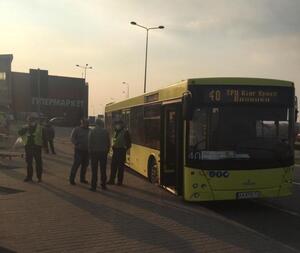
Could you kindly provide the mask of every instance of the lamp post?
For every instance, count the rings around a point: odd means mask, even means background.
[[[129,98],[129,84],[127,82],[123,82],[121,83],[127,85],[127,98]]]
[[[84,79],[86,83],[86,75],[87,69],[92,69],[92,66],[88,66],[88,64],[87,64],[84,66],[83,66],[76,64],[76,68],[77,67],[84,69]]]
[[[146,87],[147,71],[147,62],[148,46],[148,38],[149,30],[159,29],[163,29],[166,27],[162,26],[152,27],[147,27],[140,25],[133,21],[130,24],[140,27],[146,30],[146,44],[145,61],[145,66],[144,83],[144,93],[146,93]]]

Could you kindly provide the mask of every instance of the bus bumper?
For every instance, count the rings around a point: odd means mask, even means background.
[[[204,201],[230,200],[255,199],[260,198],[264,198],[281,197],[288,196],[292,194],[292,187],[290,184],[289,186],[267,189],[256,189],[252,191],[250,190],[245,191],[245,190],[223,191],[216,191],[206,192],[196,191],[189,195],[184,194],[184,200],[189,201],[195,202]],[[250,194],[255,193],[254,196]],[[244,195],[244,197],[241,196]]]
[[[207,171],[190,169],[191,168],[185,168],[184,189],[184,200],[196,202],[203,201],[232,200],[267,198],[271,198],[288,196],[292,194],[293,182],[292,184],[293,172],[293,167],[286,167],[288,168],[270,169],[263,171],[251,172],[239,171],[235,171],[232,176],[225,179],[219,178],[212,181],[207,175]],[[255,184],[251,185],[255,178],[261,179],[263,177],[264,179],[260,185]],[[247,185],[237,182],[245,182],[245,178],[252,178],[246,181]],[[270,175],[276,178],[276,181],[271,179]]]

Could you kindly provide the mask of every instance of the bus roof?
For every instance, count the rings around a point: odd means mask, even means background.
[[[177,99],[181,98],[183,93],[188,90],[188,85],[240,85],[263,86],[273,86],[294,87],[293,82],[283,80],[256,78],[232,77],[218,77],[216,78],[193,78],[181,81],[164,88],[151,92],[135,97],[118,102],[114,103],[110,103],[106,105],[106,112],[109,112],[122,109],[140,105],[147,103],[165,101]]]
[[[259,78],[255,78],[235,77],[218,77],[216,78],[200,78],[188,79],[188,83],[190,84],[201,85],[242,85],[269,86],[277,86],[292,87],[294,86],[293,82],[284,80],[271,79]]]
[[[135,97],[118,102],[114,103],[107,104],[106,107],[106,112],[114,111],[117,110],[125,108],[129,108],[135,106],[141,105],[146,103],[163,101],[176,99],[181,98],[182,94],[186,91],[187,91],[187,84],[188,80],[183,80],[183,81],[168,86],[168,87],[164,88]]]

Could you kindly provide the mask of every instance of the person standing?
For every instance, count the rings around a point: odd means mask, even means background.
[[[126,157],[126,153],[129,148],[130,150],[131,144],[131,140],[129,132],[125,128],[124,121],[120,120],[115,123],[115,131],[113,141],[113,147],[112,145],[113,152],[111,164],[111,171],[110,178],[107,184],[111,184],[111,185],[115,184],[115,179],[117,174],[118,181],[117,184],[122,186],[123,182],[124,174],[124,169]]]
[[[46,153],[49,153],[49,145],[52,153],[52,154],[56,154],[55,150],[54,149],[54,144],[55,132],[54,128],[49,121],[47,121],[44,127],[44,136],[45,134],[44,140],[44,144]]]
[[[89,127],[88,120],[86,119],[82,119],[79,127],[74,128],[71,134],[71,140],[74,145],[74,159],[73,164],[71,168],[69,180],[71,185],[75,185],[75,179],[79,166],[81,166],[80,177],[80,182],[83,183],[88,184],[88,181],[86,179],[86,172],[89,162],[88,143]]]
[[[25,146],[25,154],[27,166],[27,176],[23,181],[28,182],[32,181],[33,171],[33,159],[35,160],[36,172],[37,177],[39,182],[43,181],[42,180],[42,173],[43,169],[42,162],[42,151],[43,137],[42,128],[40,124],[33,118],[32,117],[28,117],[28,125],[19,130],[18,134],[22,139],[22,141]]]
[[[92,177],[91,182],[91,186],[90,190],[95,192],[97,187],[98,173],[98,165],[100,162],[101,181],[101,185],[102,189],[106,189],[106,182],[107,178],[106,173],[107,157],[110,147],[110,139],[108,131],[104,127],[104,122],[100,119],[96,119],[96,124],[95,128],[90,131],[88,141],[90,157],[91,157]]]

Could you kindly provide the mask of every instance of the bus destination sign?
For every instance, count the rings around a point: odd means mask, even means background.
[[[210,86],[211,87],[202,87],[204,90],[201,91],[201,96],[200,101],[207,103],[223,103],[246,104],[285,104],[292,100],[293,96],[292,89],[284,87],[245,87],[221,86],[223,87],[218,86],[214,87]]]

